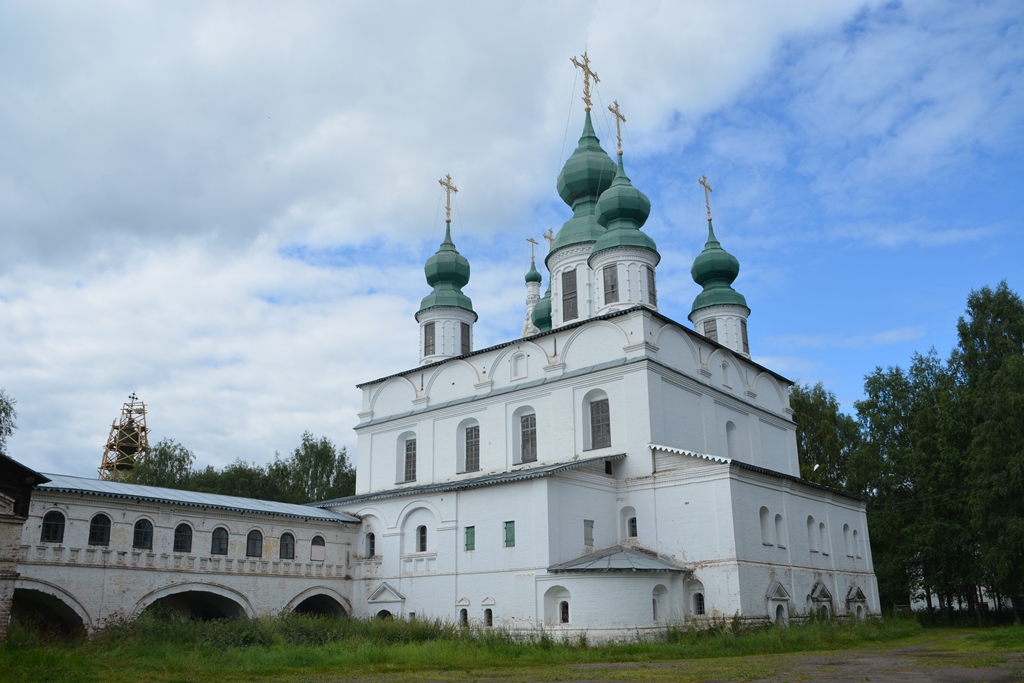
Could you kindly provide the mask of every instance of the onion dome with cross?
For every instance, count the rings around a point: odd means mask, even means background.
[[[696,331],[746,357],[750,357],[747,330],[747,319],[750,313],[744,296],[731,287],[741,269],[737,258],[723,249],[714,232],[709,199],[712,190],[704,175],[699,181],[704,188],[708,214],[708,237],[703,250],[694,260],[691,270],[692,279],[703,288],[701,293],[695,298],[689,318],[694,324]]]
[[[447,193],[445,237],[436,253],[427,260],[424,270],[427,283],[434,289],[422,301],[415,318],[420,324],[420,335],[421,365],[470,352],[472,347],[472,325],[479,318],[472,307],[471,299],[461,290],[470,281],[470,265],[468,260],[458,252],[451,238],[451,195],[458,191],[448,175],[439,181]]]

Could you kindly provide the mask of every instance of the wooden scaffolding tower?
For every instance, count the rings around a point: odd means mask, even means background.
[[[134,467],[137,455],[149,448],[145,405],[133,392],[123,406],[121,410],[120,418],[112,423],[99,470],[99,479],[117,478],[118,473],[128,472]]]

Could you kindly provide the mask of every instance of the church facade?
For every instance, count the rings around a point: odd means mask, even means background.
[[[618,635],[718,617],[782,622],[820,612],[863,619],[880,611],[863,501],[800,479],[794,424],[788,398],[789,381],[750,359],[746,299],[732,288],[740,263],[716,239],[708,206],[708,241],[690,271],[701,288],[686,327],[658,313],[656,267],[661,259],[653,240],[642,231],[651,203],[627,178],[620,148],[616,164],[602,148],[592,128],[589,101],[582,136],[558,178],[557,189],[574,214],[549,241],[549,287],[541,297],[542,277],[533,263],[526,276],[527,312],[521,339],[473,351],[473,325],[478,318],[465,292],[471,269],[450,238],[450,230],[424,270],[431,290],[417,314],[421,363],[417,368],[362,384],[356,495],[317,505],[362,518],[351,602],[362,616],[437,617],[489,626]]]

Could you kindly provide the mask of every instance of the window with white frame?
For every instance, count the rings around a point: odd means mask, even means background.
[[[591,448],[595,449],[608,447],[611,445],[610,426],[610,415],[609,402],[607,398],[590,401],[590,422]]]
[[[578,316],[577,285],[577,275],[575,269],[570,269],[562,272],[561,278],[562,290],[562,315],[563,321],[575,320]]]
[[[464,438],[465,458],[465,471],[470,472],[480,471],[480,429],[479,425],[466,426]]]
[[[647,267],[647,278],[649,302],[652,306],[657,306],[657,295],[655,279],[655,273],[653,268]]]
[[[602,271],[602,275],[604,283],[604,302],[606,305],[612,303],[617,303],[619,299],[618,276],[617,267],[615,264],[605,265]]]
[[[469,324],[464,322],[460,322],[460,345],[461,343],[460,352],[462,354],[467,354],[471,352],[471,329]]]
[[[424,356],[434,355],[435,351],[435,323],[432,321],[424,324],[423,333],[424,331]]]
[[[404,480],[404,482],[411,482],[416,480],[417,476],[417,443],[415,438],[405,440]]]
[[[524,463],[537,461],[537,436],[536,415],[532,413],[520,415],[520,461]]]

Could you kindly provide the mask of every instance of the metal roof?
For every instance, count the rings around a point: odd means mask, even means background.
[[[390,489],[364,494],[309,504],[320,507],[331,506],[344,506],[374,500],[411,495],[431,494],[534,479],[551,475],[604,461],[617,461],[627,456],[624,452],[616,455],[598,457],[542,466],[528,466],[512,471],[458,480],[394,489]]]
[[[51,481],[36,486],[37,490],[87,494],[108,497],[232,511],[327,521],[358,523],[359,518],[343,513],[337,513],[310,506],[215,494],[148,486],[54,474],[47,474]]]
[[[691,569],[685,568],[651,554],[632,548],[620,546],[614,546],[600,551],[549,567],[548,571],[554,573],[579,572],[667,572],[692,573]]]
[[[684,455],[730,465],[730,467],[734,467],[795,482],[813,488],[862,502],[866,502],[866,498],[844,491],[806,480],[799,477],[743,462],[726,457],[700,453],[677,448],[654,444],[648,444],[649,448],[659,450],[670,453]]]

